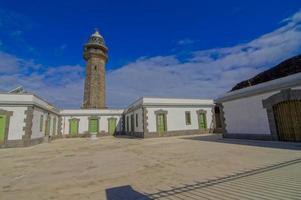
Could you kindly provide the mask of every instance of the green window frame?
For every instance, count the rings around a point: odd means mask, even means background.
[[[40,117],[40,131],[43,131],[44,120],[44,116],[42,114]]]
[[[191,112],[190,111],[186,111],[185,114],[185,119],[186,125],[191,125]]]
[[[89,118],[89,133],[98,133],[99,131],[99,118],[96,118],[92,117],[94,118]]]

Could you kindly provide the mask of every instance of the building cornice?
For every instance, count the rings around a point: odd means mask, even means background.
[[[297,73],[297,74],[292,75],[278,79],[266,82],[260,84],[237,90],[227,93],[216,99],[215,98],[215,103],[220,103],[246,97],[253,96],[269,92],[277,91],[281,90],[286,89],[300,85],[301,85],[301,73]]]

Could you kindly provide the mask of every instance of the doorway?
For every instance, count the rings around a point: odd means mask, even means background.
[[[116,118],[109,118],[108,121],[108,131],[109,135],[114,135],[116,131],[116,124],[117,126],[116,120],[117,122]]]
[[[71,119],[70,122],[70,135],[73,136],[77,136],[78,134],[78,124],[79,126],[78,121],[80,120],[76,119]]]
[[[206,113],[200,112],[198,117],[199,119],[199,128],[202,130],[207,129],[207,128]]]
[[[279,140],[282,141],[300,142],[301,140],[301,100],[291,100],[287,101],[284,101],[277,104],[273,106],[273,111],[276,124],[276,127]]]
[[[0,144],[4,144],[5,140],[6,124],[6,119],[7,121],[6,116],[7,115],[0,115]]]

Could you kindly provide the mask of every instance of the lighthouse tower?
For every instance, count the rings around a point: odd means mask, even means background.
[[[84,46],[84,51],[83,56],[86,62],[86,74],[85,81],[84,96],[82,108],[87,109],[102,109],[106,108],[105,97],[106,99],[105,92],[105,65],[108,59],[107,51],[108,51],[103,38],[96,30],[90,37],[88,41]]]

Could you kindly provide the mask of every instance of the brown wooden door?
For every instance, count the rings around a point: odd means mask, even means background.
[[[299,100],[291,100],[293,101],[288,101],[282,102],[274,106],[273,107],[274,114],[279,140],[284,141],[296,141],[300,142],[301,140],[301,101]]]

